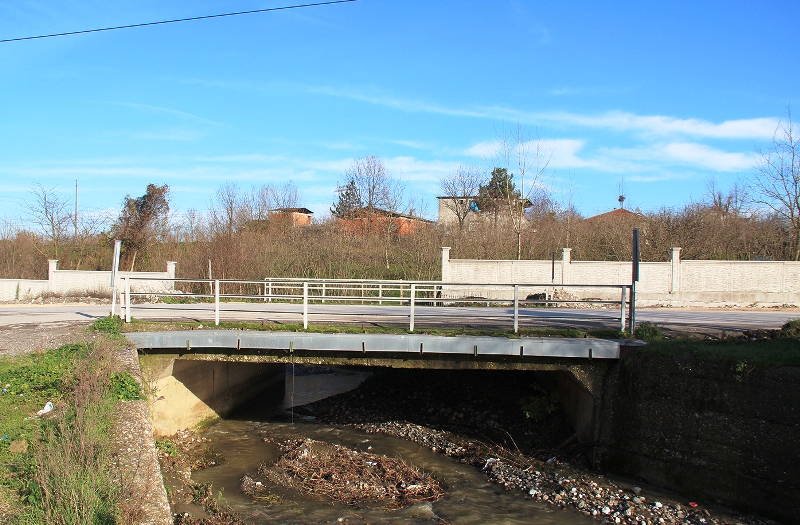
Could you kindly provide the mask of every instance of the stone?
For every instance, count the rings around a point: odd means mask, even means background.
[[[641,492],[642,490],[641,488],[637,486],[633,486],[632,488],[631,486],[631,491],[633,494],[638,496]]]

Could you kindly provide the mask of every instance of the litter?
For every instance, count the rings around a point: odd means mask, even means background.
[[[42,416],[54,410],[54,406],[52,402],[48,401],[42,410],[37,411],[37,416]]]

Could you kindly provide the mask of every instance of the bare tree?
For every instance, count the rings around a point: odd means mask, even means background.
[[[70,208],[66,197],[57,193],[55,188],[45,188],[42,184],[37,182],[31,189],[33,199],[24,203],[28,216],[36,234],[49,242],[52,248],[46,255],[55,259],[59,258],[59,250],[62,240],[68,236],[68,231],[72,221],[72,216],[69,212]]]
[[[214,231],[231,236],[238,230],[240,226],[250,220],[253,216],[250,199],[246,196],[236,184],[229,182],[225,182],[216,192],[212,198],[210,206],[210,215],[212,227]]]
[[[474,213],[475,199],[481,186],[484,182],[485,177],[477,167],[460,165],[454,172],[440,178],[440,186],[443,198],[440,204],[455,215],[458,224],[459,232],[463,232],[467,217],[470,213]]]
[[[509,222],[517,240],[517,259],[521,258],[522,248],[521,243],[522,231],[526,224],[525,211],[529,204],[537,198],[537,194],[544,191],[544,181],[553,152],[551,147],[545,144],[539,137],[531,138],[530,134],[518,123],[514,131],[509,132],[504,129],[497,137],[500,146],[496,164],[510,172],[514,169],[519,177],[516,189],[518,196],[513,192],[506,192],[506,206],[509,218]],[[512,174],[508,179],[510,181]]]
[[[791,107],[787,111],[787,120],[779,124],[773,136],[771,146],[766,150],[758,149],[755,161],[756,172],[752,182],[753,199],[755,203],[767,207],[784,220],[791,232],[794,246],[794,260],[800,260],[800,129],[792,122]]]
[[[292,208],[296,208],[300,206],[301,198],[299,191],[292,181],[288,181],[281,185],[269,183],[264,185],[259,188],[254,190],[251,198],[253,219],[258,220],[263,220],[268,219],[272,212],[276,210]]]

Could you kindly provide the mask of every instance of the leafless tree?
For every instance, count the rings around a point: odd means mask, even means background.
[[[225,234],[231,236],[238,230],[241,225],[252,219],[253,214],[250,206],[251,201],[236,184],[229,182],[225,182],[216,192],[212,198],[210,205],[210,218],[213,230],[216,232]]]
[[[57,192],[55,188],[47,188],[37,181],[31,189],[32,200],[24,202],[24,207],[36,234],[50,243],[52,251],[48,250],[47,256],[58,259],[59,255],[59,249],[63,240],[67,238],[69,230],[73,217],[70,213],[69,203],[65,197]]]
[[[267,220],[273,210],[299,207],[301,202],[301,197],[298,189],[291,180],[283,184],[276,184],[268,183],[254,190],[251,198],[252,202],[253,219],[258,220]]]
[[[534,138],[518,123],[514,131],[508,131],[504,128],[497,136],[499,148],[495,165],[506,169],[510,175],[514,170],[518,176],[516,190],[520,195],[516,196],[511,192],[507,192],[507,208],[510,224],[517,241],[517,259],[521,259],[522,249],[521,241],[523,229],[526,223],[525,210],[531,202],[537,199],[537,195],[544,190],[544,184],[553,152],[551,147],[541,140],[538,136]]]
[[[478,194],[479,189],[485,182],[485,176],[478,167],[461,165],[450,174],[440,178],[440,186],[443,198],[442,205],[454,214],[458,222],[459,232],[463,232],[467,217],[473,210],[475,198]]]
[[[791,108],[788,108],[786,121],[780,123],[774,133],[770,147],[765,150],[758,149],[755,161],[756,172],[752,182],[753,201],[757,204],[767,207],[786,222],[791,233],[794,246],[794,260],[800,260],[800,129],[792,121]]]

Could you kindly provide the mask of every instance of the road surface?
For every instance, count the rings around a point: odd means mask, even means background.
[[[661,308],[657,309],[637,309],[636,316],[637,323],[648,321],[673,331],[712,333],[778,328],[788,320],[800,317],[800,310],[679,309]],[[447,328],[513,328],[513,309],[505,307],[442,307],[416,306],[415,311],[415,326],[420,327],[432,326]],[[16,325],[89,321],[109,315],[111,305],[71,305],[0,305],[0,327],[12,327]],[[338,304],[309,305],[309,324],[323,324],[408,325],[409,307],[390,306]],[[582,329],[619,327],[619,310],[607,309],[540,308],[520,308],[520,327],[572,327]],[[224,322],[235,320],[272,323],[302,323],[302,305],[279,303],[222,303],[220,317]],[[134,306],[131,313],[136,319],[151,320],[196,321],[214,323],[213,304],[144,304]]]

